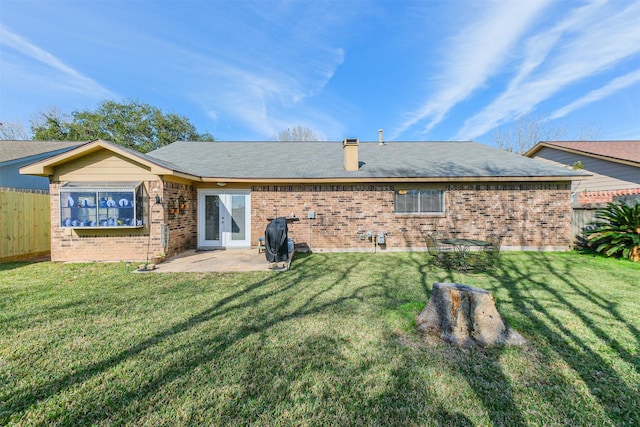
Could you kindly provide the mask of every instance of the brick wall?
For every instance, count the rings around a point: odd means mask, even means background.
[[[157,239],[152,238],[159,233],[159,225],[162,220],[161,212],[149,208],[149,198],[146,193],[143,200],[144,206],[144,224],[143,228],[79,229],[61,227],[60,210],[60,183],[51,183],[50,188],[51,212],[51,261],[145,261],[148,253],[150,257],[159,251]],[[146,189],[158,184],[145,182]]]
[[[325,250],[364,251],[371,250],[371,242],[360,239],[367,231],[387,233],[387,250],[424,250],[423,234],[435,231],[466,237],[484,238],[487,234],[496,233],[504,236],[504,245],[519,248],[570,248],[571,210],[569,183],[550,184],[544,183],[494,184],[455,184],[445,186],[445,215],[402,215],[394,213],[394,185],[336,185],[256,186],[252,188],[252,234],[255,244],[259,236],[263,236],[269,218],[294,214],[301,220],[289,226],[289,234],[298,243],[305,243],[317,251]],[[144,201],[144,227],[139,229],[76,229],[60,227],[59,192],[60,184],[51,184],[51,255],[53,261],[144,261],[164,251],[163,230],[168,231],[166,254],[171,256],[197,246],[197,190],[191,185],[147,180]],[[306,216],[311,209],[315,212],[316,218],[308,221]],[[161,195],[162,203],[155,204],[155,194]],[[179,201],[181,196],[185,206],[181,209]]]
[[[164,200],[163,207],[165,211],[165,222],[168,226],[169,236],[166,254],[170,256],[177,254],[189,249],[195,249],[197,245],[197,193],[193,185],[188,185],[169,182],[164,182]]]
[[[143,198],[144,210],[144,224],[143,228],[77,229],[61,227],[59,203],[60,191],[60,183],[55,183],[50,185],[51,215],[51,261],[126,261],[143,262],[158,254],[165,253],[170,256],[196,247],[196,194],[193,186],[159,181],[148,181],[144,183],[146,190]],[[169,207],[177,203],[181,195],[186,205],[182,210],[178,205],[175,213],[169,213]],[[168,231],[168,245],[165,252],[163,234]],[[155,194],[161,195],[162,203],[155,204]]]
[[[252,190],[252,235],[256,238],[262,236],[269,218],[294,214],[301,220],[289,226],[289,235],[298,243],[306,243],[314,250],[370,250],[371,241],[361,240],[361,236],[368,231],[388,233],[386,249],[391,250],[424,249],[423,234],[438,231],[465,237],[485,238],[487,234],[497,233],[504,237],[504,245],[521,248],[570,248],[571,210],[570,187],[569,183],[542,183],[496,184],[457,184],[444,186],[446,213],[442,215],[402,215],[394,213],[394,185],[282,186],[255,186]],[[311,209],[316,213],[316,219],[308,220],[307,215]]]

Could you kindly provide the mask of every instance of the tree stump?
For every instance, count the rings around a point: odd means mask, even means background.
[[[418,330],[423,333],[434,334],[451,343],[462,347],[476,345],[482,346],[505,345],[522,345],[527,342],[521,335],[506,324],[496,308],[494,299],[489,291],[461,284],[449,283],[435,283],[429,302],[417,318]]]

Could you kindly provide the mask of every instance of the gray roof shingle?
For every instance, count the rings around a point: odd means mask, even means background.
[[[0,163],[35,156],[46,153],[58,154],[62,152],[83,144],[85,142],[73,141],[10,141],[4,140],[0,142]]]
[[[346,171],[343,167],[343,153],[342,142],[204,142],[179,141],[146,154],[147,158],[171,165],[174,170],[199,176],[204,178],[253,179],[392,178],[449,178],[498,177],[502,178],[535,177],[582,177],[582,173],[486,146],[475,142],[390,142],[380,145],[376,142],[359,142],[359,159],[361,166],[358,171]]]

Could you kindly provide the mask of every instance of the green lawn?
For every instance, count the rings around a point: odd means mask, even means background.
[[[82,264],[26,263],[0,264],[0,425],[312,425],[458,425],[462,426],[515,425],[640,425],[640,264],[571,253],[506,253],[497,271],[484,274],[453,274],[427,265],[426,253],[379,254],[317,254],[297,256],[290,272],[231,274],[133,274],[122,264]],[[506,321],[530,341],[526,347],[458,350],[433,339],[423,339],[415,333],[414,319],[427,302],[434,282],[456,282],[489,289]]]

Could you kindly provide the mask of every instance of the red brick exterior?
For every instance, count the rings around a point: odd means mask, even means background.
[[[472,238],[484,238],[488,234],[497,233],[504,237],[504,245],[519,248],[542,248],[569,249],[571,242],[571,202],[570,187],[568,183],[493,183],[445,185],[445,213],[440,215],[418,215],[396,214],[394,210],[395,189],[393,184],[353,185],[305,185],[253,186],[251,194],[251,221],[253,246],[263,234],[269,218],[293,214],[301,220],[289,225],[289,234],[298,244],[306,243],[312,250],[365,251],[372,249],[371,242],[360,238],[368,231],[386,233],[387,245],[375,249],[396,250],[425,250],[423,234],[436,231]],[[51,256],[53,261],[121,261],[144,262],[161,253],[171,256],[197,247],[197,190],[193,185],[159,181],[145,181],[144,226],[139,229],[79,229],[60,227],[59,183],[50,185],[51,213]],[[307,215],[312,209],[317,216],[309,221]],[[155,201],[155,194],[161,195],[161,204]]]
[[[173,255],[196,247],[197,219],[196,210],[197,200],[194,186],[160,181],[147,181],[143,183],[145,187],[144,206],[144,224],[143,228],[77,229],[60,227],[60,183],[50,184],[51,216],[51,261],[122,261],[145,262],[160,254]],[[181,210],[178,202],[181,195],[185,203]],[[155,203],[155,194],[161,195],[161,203]],[[164,240],[168,246],[163,247]]]
[[[193,185],[189,185],[166,182],[164,184],[164,202],[162,205],[165,210],[164,222],[168,225],[169,233],[168,246],[166,252],[167,256],[171,256],[186,251],[184,250],[195,249],[197,245],[197,191]]]
[[[640,194],[640,187],[635,189],[623,189],[619,190],[597,191],[586,191],[577,193],[577,203],[580,205],[585,205],[601,203],[605,203],[612,202],[614,197],[619,196],[624,196],[635,195]]]
[[[569,183],[500,183],[484,184],[453,184],[445,186],[445,215],[410,215],[394,213],[394,185],[381,185],[255,186],[252,190],[252,234],[256,239],[264,234],[267,218],[295,214],[301,221],[289,225],[289,235],[298,243],[306,243],[314,250],[331,250],[358,251],[371,249],[371,242],[360,238],[368,231],[388,233],[386,250],[412,250],[425,248],[424,234],[435,231],[466,237],[483,238],[492,233],[503,235],[505,246],[524,248],[544,248],[569,249],[571,242],[571,203]],[[316,219],[307,220],[309,210],[315,211]]]

